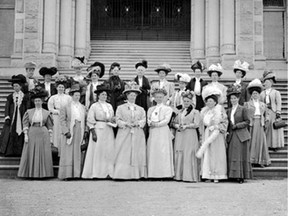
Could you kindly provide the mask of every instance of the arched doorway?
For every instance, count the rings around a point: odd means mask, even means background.
[[[124,40],[190,40],[190,22],[191,0],[92,0],[91,5],[91,39]]]

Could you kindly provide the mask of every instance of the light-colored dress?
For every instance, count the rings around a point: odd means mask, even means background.
[[[174,149],[175,161],[175,180],[181,180],[186,181],[195,182],[199,181],[199,165],[198,160],[196,157],[196,152],[199,147],[198,135],[196,130],[199,126],[200,122],[200,115],[199,110],[193,109],[188,114],[187,109],[182,109],[180,113],[176,117],[173,124],[176,125],[176,124],[188,127],[182,131],[177,130],[175,137]]]
[[[64,138],[61,148],[58,177],[59,179],[76,178],[80,178],[81,174],[81,146],[83,139],[86,124],[85,119],[85,108],[80,102],[76,102],[72,101],[66,106],[61,109],[60,115],[60,119],[62,134]],[[70,132],[72,138],[67,139],[65,135],[65,134]]]
[[[149,132],[149,136],[147,146],[147,153],[148,175],[149,178],[170,178],[174,176],[173,152],[172,143],[172,135],[168,126],[168,124],[171,118],[172,112],[172,108],[167,106],[163,104],[159,104],[159,105],[151,107],[148,111],[148,126],[150,126],[152,122],[156,123],[156,127],[150,127]]]
[[[146,119],[145,110],[141,107],[135,104],[132,104],[128,102],[128,103],[118,106],[116,113],[117,124],[119,128],[117,134],[115,144],[115,154],[114,171],[113,178],[118,179],[137,179],[147,177],[146,154],[146,144],[145,135],[143,129],[146,123]],[[127,127],[127,123],[130,124],[136,124],[137,126],[131,128]]]
[[[47,110],[34,108],[26,111],[23,117],[23,131],[28,131],[28,143],[24,143],[20,164],[18,172],[18,177],[35,178],[41,178],[54,177],[52,156],[49,131],[51,131],[53,127],[52,119]]]
[[[203,121],[202,130],[201,129],[202,139],[203,143],[200,149],[204,147],[206,143],[209,143],[204,151],[204,154],[202,158],[201,167],[201,174],[203,179],[212,179],[216,180],[221,179],[227,179],[227,166],[226,153],[225,138],[225,134],[227,130],[228,125],[228,121],[227,116],[223,107],[218,104],[214,108],[210,109],[208,107],[204,107],[201,112],[201,117]],[[209,128],[212,126],[214,127],[213,129]],[[204,130],[203,126],[206,127]]]
[[[276,113],[282,114],[281,113],[282,101],[280,92],[272,88],[261,92],[260,96],[260,100],[265,103],[267,107],[266,112],[266,121],[267,121],[265,125],[266,126],[265,131],[267,143],[267,146],[273,148],[280,148],[284,147],[284,135],[283,128],[275,129],[273,128],[273,124],[276,120]]]
[[[93,104],[92,104],[88,112],[87,121],[87,125],[91,131],[91,128],[95,130],[97,136],[97,140],[95,143],[92,138],[92,133],[90,133],[89,142],[84,165],[82,176],[82,178],[107,178],[108,176],[112,177],[113,175],[114,154],[115,148],[115,141],[113,128],[106,122],[114,116],[114,112],[112,107],[110,103],[104,102],[99,102],[99,101]]]
[[[59,154],[60,156],[61,145],[61,141],[63,141],[64,137],[62,136],[60,124],[60,111],[63,107],[67,106],[70,101],[71,103],[72,98],[68,95],[64,94],[58,94],[51,96],[48,101],[48,110],[52,113],[53,123],[53,145],[58,148]]]

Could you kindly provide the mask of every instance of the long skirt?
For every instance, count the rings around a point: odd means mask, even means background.
[[[113,177],[114,157],[115,146],[114,142],[115,142],[113,129],[104,122],[97,122],[95,130],[97,136],[97,140],[95,143],[92,138],[92,133],[90,133],[89,143],[88,145],[82,176],[82,178],[102,178]]]
[[[35,178],[39,178],[54,177],[52,157],[51,149],[50,138],[48,130],[45,126],[41,127],[37,127],[31,126],[28,133],[28,143],[24,144],[22,155],[20,162],[20,166],[18,172],[18,177]]]
[[[62,147],[61,141],[62,143],[64,139],[65,141],[65,139],[62,133],[61,132],[60,118],[59,115],[53,115],[53,144],[57,149],[58,147],[58,153],[60,157],[61,153],[61,145]]]
[[[249,140],[242,142],[239,139],[236,133],[232,131],[232,137],[228,145],[228,176],[229,178],[250,179],[252,178],[252,167],[250,161],[250,144]]]
[[[223,179],[227,179],[227,167],[226,150],[224,134],[220,133],[216,138],[208,147],[204,153],[202,160],[201,174],[203,179],[212,179],[216,180]],[[204,142],[211,134],[211,133],[207,127],[205,130]]]
[[[252,126],[250,129],[251,138],[250,143],[250,162],[253,164],[265,165],[269,165],[271,163],[268,150],[264,128],[265,127],[261,126],[261,122],[260,118],[254,118],[254,121]]]
[[[271,109],[267,109],[266,112],[268,113],[266,113],[268,120],[265,131],[267,143],[268,148],[280,148],[284,147],[284,135],[283,128],[278,129],[274,129],[273,126],[274,121],[275,123],[276,117],[276,113],[274,113]]]
[[[124,129],[119,129],[116,137],[115,146],[115,155],[114,170],[113,179],[136,179],[143,178],[147,177],[146,154],[146,144],[145,135],[143,129],[139,128],[134,128],[130,129],[126,128]]]
[[[81,132],[81,123],[76,121],[73,130],[73,137],[71,142],[72,143],[68,145],[66,139],[62,142],[60,159],[59,166],[58,178],[60,179],[75,178],[80,178],[81,174],[81,148],[80,146],[82,141],[82,137],[80,136]]]
[[[150,128],[149,132],[149,136],[147,145],[147,149],[148,177],[153,178],[172,178],[174,175],[173,153],[172,144],[172,135],[167,125],[160,127]]]
[[[176,180],[180,180],[192,182],[196,182],[199,181],[199,162],[197,158],[196,157],[196,153],[199,147],[199,143],[196,129],[186,129],[186,130],[179,132],[181,131],[176,131],[175,141],[174,145],[175,163],[175,178]]]

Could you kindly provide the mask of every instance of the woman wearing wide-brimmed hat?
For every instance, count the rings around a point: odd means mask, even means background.
[[[77,57],[74,57],[71,63],[71,67],[74,69],[75,73],[76,74],[72,77],[75,82],[81,82],[83,81],[85,77],[82,74],[83,69],[84,71],[85,63],[85,56],[79,57],[80,56],[75,56]]]
[[[173,156],[172,139],[172,135],[168,126],[170,120],[173,112],[172,108],[164,104],[165,96],[167,96],[167,91],[163,88],[153,88],[151,93],[154,98],[157,105],[149,108],[148,111],[147,118],[149,129],[149,136],[147,144],[147,155],[148,177],[151,178],[172,178],[174,175],[174,163]]]
[[[206,88],[208,86],[212,86],[217,88],[221,90],[221,95],[218,101],[219,104],[222,105],[225,103],[226,99],[226,95],[227,87],[222,84],[218,82],[219,79],[223,73],[223,69],[221,65],[219,63],[216,65],[212,64],[208,69],[207,74],[211,77],[212,81],[212,82],[208,84],[208,85],[203,88]]]
[[[241,90],[241,94],[239,96],[239,104],[243,106],[245,101],[246,103],[249,99],[249,94],[247,90],[247,85],[244,81],[243,83],[243,79],[246,75],[249,70],[249,65],[247,62],[239,60],[236,60],[234,63],[233,70],[235,74],[236,79],[235,82],[228,88],[233,88],[231,87],[235,86]],[[228,107],[232,107],[232,105],[230,101],[228,99]]]
[[[84,106],[79,102],[81,94],[81,90],[78,84],[71,87],[70,92],[72,99],[67,105],[60,110],[60,115],[61,131],[64,138],[61,144],[61,150],[59,166],[58,178],[63,179],[80,178],[81,174],[81,145],[88,134],[88,129],[86,132],[86,111]]]
[[[5,116],[4,120],[5,120],[4,126],[1,134],[0,141],[0,153],[4,154],[4,156],[21,156],[24,140],[24,135],[22,129],[22,119],[24,114],[29,107],[30,106],[29,97],[23,93],[22,88],[26,82],[26,78],[21,74],[17,75],[13,75],[11,79],[7,81],[12,83],[13,88],[14,92],[8,95],[5,107]]]
[[[52,95],[53,95],[57,94],[57,90],[55,86],[56,85],[52,83],[52,78],[57,72],[57,68],[53,67],[49,68],[45,67],[43,67],[39,70],[39,74],[44,78],[44,82],[39,85],[48,92],[48,96],[45,100],[42,106],[43,108],[48,110],[48,104],[47,106],[48,100]]]
[[[196,129],[200,126],[201,119],[199,111],[195,109],[195,104],[193,104],[194,92],[187,90],[181,96],[183,99],[183,107],[177,115],[173,122],[173,125],[176,130],[174,147],[175,169],[175,179],[184,181],[195,182],[199,181],[199,173],[200,169],[198,161],[196,157],[196,152],[199,147],[199,142]]]
[[[117,62],[115,62],[111,64],[109,71],[109,78],[106,82],[110,85],[111,89],[110,95],[109,96],[108,101],[112,106],[115,113],[117,108],[117,107],[122,104],[125,103],[126,98],[124,94],[123,93],[125,87],[125,83],[121,79],[119,76],[119,75],[121,68],[120,64]]]
[[[280,92],[273,88],[273,84],[276,83],[276,74],[271,71],[265,71],[263,74],[264,89],[266,89],[260,93],[260,100],[265,103],[267,107],[266,114],[266,119],[267,121],[265,127],[266,125],[265,131],[268,148],[270,148],[274,150],[275,151],[280,148],[284,148],[284,139],[283,128],[275,129],[273,127],[273,123],[278,120],[281,119],[281,111],[282,103],[281,96]]]
[[[228,178],[235,179],[240,183],[244,183],[244,179],[248,179],[252,178],[252,168],[250,160],[250,143],[249,141],[251,137],[249,131],[249,125],[250,121],[248,115],[248,110],[239,103],[241,95],[241,86],[237,85],[233,85],[228,88],[227,93],[227,97],[230,102],[232,107],[227,110],[227,114],[229,122],[228,127],[228,134],[226,139],[228,146]]]
[[[86,110],[88,110],[92,104],[96,102],[97,100],[96,94],[94,92],[97,88],[98,85],[100,85],[99,78],[102,78],[105,72],[105,67],[103,63],[99,62],[94,62],[91,66],[87,68],[87,72],[88,72],[87,78],[92,81],[88,84],[86,91],[85,98],[85,104]]]
[[[141,93],[137,95],[136,101],[135,103],[140,106],[144,108],[145,111],[147,111],[151,104],[149,95],[151,87],[148,79],[145,75],[145,71],[146,71],[148,67],[148,62],[145,60],[141,60],[143,61],[138,62],[135,64],[135,68],[137,73],[137,75],[134,79],[134,80],[140,87]]]
[[[250,145],[250,162],[254,165],[259,165],[262,167],[269,165],[271,163],[269,155],[267,143],[265,134],[264,130],[265,124],[265,117],[266,105],[260,101],[260,94],[263,88],[261,81],[258,79],[254,79],[249,83],[247,88],[251,97],[251,99],[243,105],[248,109],[248,114],[250,121],[250,132],[251,136]]]
[[[26,76],[25,74],[26,82],[24,85],[22,90],[24,94],[28,93],[30,91],[35,88],[35,84],[39,82],[38,81],[34,76],[34,74],[36,67],[36,63],[32,61],[25,63],[24,68],[25,66]]]
[[[166,77],[172,70],[170,65],[166,63],[163,64],[158,66],[155,70],[158,74],[159,78],[159,81],[153,83],[153,88],[158,88],[162,89],[163,88],[165,89],[167,93],[165,97],[164,98],[163,103],[167,105],[172,106],[172,97],[174,93],[175,88],[174,83],[167,81]]]
[[[31,98],[35,104],[35,108],[27,110],[24,115],[23,119],[24,145],[19,168],[18,173],[18,177],[31,178],[43,178],[54,177],[51,146],[51,139],[53,124],[49,111],[42,108],[42,104],[45,97],[49,94],[43,89],[39,90],[35,89],[31,94]]]
[[[203,63],[202,63],[199,61],[198,61],[192,65],[191,68],[195,75],[196,76],[192,78],[188,84],[187,83],[186,89],[189,90],[193,91],[195,94],[195,99],[196,103],[195,107],[199,112],[205,105],[205,103],[204,102],[201,94],[202,94],[203,87],[207,85],[208,83],[204,80],[201,77],[201,75],[205,69]]]
[[[143,129],[146,123],[146,116],[144,108],[137,105],[135,103],[137,96],[141,93],[140,86],[135,82],[134,81],[126,83],[124,93],[127,98],[127,103],[118,106],[116,113],[116,121],[118,126],[118,130],[115,143],[115,155],[114,170],[113,179],[138,179],[147,177],[146,154],[146,141],[144,131]]]
[[[95,91],[97,95],[98,100],[96,103],[92,104],[88,112],[87,121],[87,125],[90,131],[89,142],[85,160],[82,174],[82,178],[86,178],[90,179],[95,178],[104,178],[113,177],[114,159],[115,143],[115,139],[113,129],[116,126],[114,116],[114,111],[112,105],[106,102],[109,94],[111,90],[111,86],[107,83],[102,83],[104,84],[99,85]]]
[[[202,159],[201,172],[202,179],[207,179],[212,180],[216,183],[223,179],[227,179],[227,171],[226,150],[226,146],[225,137],[228,125],[228,121],[226,113],[223,106],[217,103],[221,99],[222,91],[215,86],[211,85],[208,85],[203,89],[202,96],[206,104],[206,105],[201,111],[201,115],[202,123],[200,128],[200,132],[202,139],[201,146],[199,150],[197,151],[196,156]]]
[[[68,103],[72,100],[70,96],[66,94],[65,93],[65,89],[67,86],[67,79],[63,76],[58,76],[56,79],[55,83],[57,91],[57,94],[54,95],[49,98],[48,103],[48,109],[52,115],[54,125],[53,126],[53,145],[57,148],[60,156],[61,146],[61,140],[65,137],[61,134],[60,117],[59,119],[60,114],[60,110],[64,107],[68,105]]]

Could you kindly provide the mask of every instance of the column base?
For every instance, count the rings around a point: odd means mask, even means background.
[[[234,63],[238,58],[235,54],[231,55],[227,54],[225,54],[221,56],[221,63],[222,67],[226,70],[232,70],[233,68]]]
[[[71,56],[61,56],[59,55],[57,59],[58,65],[58,69],[70,69],[71,67],[71,60],[72,60]]]

